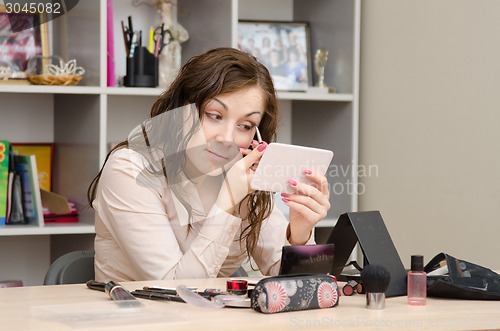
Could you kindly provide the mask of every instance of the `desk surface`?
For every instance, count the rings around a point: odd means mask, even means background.
[[[334,308],[282,313],[268,315],[259,313],[247,308],[225,308],[214,310],[204,310],[184,303],[141,300],[145,307],[138,309],[117,308],[105,293],[87,289],[84,284],[70,285],[42,286],[0,289],[0,319],[3,330],[71,330],[78,327],[84,330],[215,330],[293,330],[308,329],[362,330],[403,329],[436,330],[471,330],[500,329],[500,301],[466,301],[429,298],[426,306],[418,307],[406,305],[406,297],[387,298],[385,310],[370,310],[365,308],[365,295],[341,296],[339,306]],[[174,287],[179,284],[203,288],[225,288],[225,279],[206,279],[200,280],[155,281],[122,283],[129,290],[139,289],[147,285]]]

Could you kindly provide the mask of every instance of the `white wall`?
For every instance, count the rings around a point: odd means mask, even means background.
[[[360,115],[360,164],[365,167],[376,166],[378,171],[361,178],[366,190],[360,197],[360,210],[380,210],[405,266],[409,266],[410,254],[420,253],[425,255],[426,261],[441,251],[495,269],[500,269],[500,139],[500,0],[369,0],[362,2],[361,82]]]

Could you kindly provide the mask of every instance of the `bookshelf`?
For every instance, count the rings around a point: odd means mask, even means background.
[[[76,58],[78,64],[86,69],[85,77],[78,86],[52,86],[0,85],[0,116],[10,121],[0,121],[1,138],[16,142],[54,142],[56,147],[54,191],[65,196],[77,204],[80,214],[80,224],[0,227],[0,263],[15,266],[9,270],[1,269],[0,279],[23,279],[26,285],[40,284],[51,261],[67,251],[92,248],[94,231],[92,210],[87,208],[86,193],[88,185],[101,166],[110,143],[121,141],[129,131],[148,116],[151,104],[162,90],[158,88],[106,87],[106,0],[83,0],[71,11],[50,23],[52,53],[61,55],[67,60]],[[338,91],[334,94],[319,94],[299,92],[278,92],[283,119],[277,136],[281,142],[331,149],[335,152],[333,163],[335,171],[332,179],[332,208],[326,220],[320,223],[318,227],[332,227],[340,213],[357,210],[357,196],[352,189],[357,187],[358,137],[360,14],[361,0],[317,0],[312,3],[305,0],[178,0],[178,21],[190,34],[190,39],[182,45],[182,63],[192,56],[217,46],[237,46],[237,19],[256,20],[309,21],[311,28],[311,50],[326,46],[330,51],[326,69],[326,82]],[[159,16],[155,8],[145,4],[133,6],[131,1],[113,0],[115,61],[117,77],[125,74],[124,47],[119,23],[132,13],[136,25],[146,30],[152,22],[158,22]],[[25,253],[33,246],[33,252]]]

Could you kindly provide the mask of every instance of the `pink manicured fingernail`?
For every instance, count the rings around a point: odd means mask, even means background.
[[[260,144],[257,148],[258,151],[260,152],[264,151],[264,150],[267,146],[268,144],[264,142],[265,143]]]
[[[292,186],[296,186],[297,184],[298,183],[294,180],[290,179],[289,181],[288,179],[288,183]]]
[[[304,174],[308,175],[312,174],[312,171],[307,169],[308,170],[304,170]]]
[[[290,200],[287,198],[282,198],[282,201],[286,204],[288,204]]]
[[[289,194],[284,192],[280,194],[282,195],[280,196],[287,198],[291,195]]]
[[[243,153],[246,149],[241,147],[239,149],[240,153]]]

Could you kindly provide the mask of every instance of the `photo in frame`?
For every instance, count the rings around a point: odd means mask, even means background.
[[[25,78],[25,72],[28,66],[28,62],[32,57],[36,56],[49,57],[49,43],[47,23],[41,24],[46,21],[40,13],[7,13],[4,5],[0,5],[0,81],[10,79],[21,78]]]
[[[267,67],[273,79],[276,90],[281,91],[307,91],[309,85],[312,85],[312,76],[310,48],[310,40],[309,35],[310,31],[308,22],[266,21],[254,21],[240,20],[238,23],[238,48],[241,50],[253,55],[263,64]]]
[[[54,143],[11,143],[12,150],[15,154],[24,155],[35,155],[38,173],[40,188],[50,192],[52,191],[53,177],[54,149]]]

